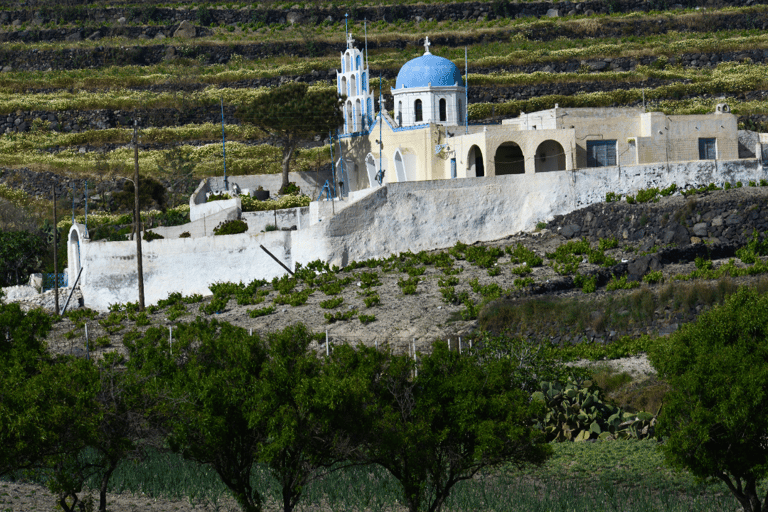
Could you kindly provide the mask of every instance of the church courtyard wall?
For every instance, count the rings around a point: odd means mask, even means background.
[[[699,161],[638,166],[607,167],[594,169],[446,180],[392,183],[352,197],[357,200],[306,228],[298,230],[195,238],[157,240],[143,244],[146,302],[152,305],[172,292],[209,294],[208,285],[222,281],[247,282],[255,278],[270,279],[286,272],[260,246],[264,246],[290,268],[318,259],[342,266],[351,261],[382,257],[407,250],[416,251],[448,247],[459,241],[470,243],[495,240],[520,231],[533,229],[537,223],[591,204],[604,201],[607,193],[635,193],[642,188],[657,187],[732,183],[763,179],[768,176],[756,159],[730,161]],[[135,242],[90,242],[84,239],[79,246],[82,267],[81,288],[86,306],[103,311],[112,303],[137,300]],[[328,213],[324,202],[324,216]]]

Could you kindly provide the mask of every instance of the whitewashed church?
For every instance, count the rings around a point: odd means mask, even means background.
[[[345,97],[343,130],[340,136],[341,155],[336,166],[347,182],[345,189],[355,191],[386,183],[534,173],[611,166],[628,166],[648,163],[738,159],[737,119],[725,104],[719,105],[715,113],[703,115],[668,115],[639,108],[559,108],[522,114],[518,117],[487,125],[468,123],[467,84],[458,67],[451,60],[431,54],[429,38],[425,38],[423,55],[405,63],[400,70],[391,93],[394,101],[394,113],[375,112],[367,56],[354,46],[354,40],[350,33],[337,76],[338,93]]]

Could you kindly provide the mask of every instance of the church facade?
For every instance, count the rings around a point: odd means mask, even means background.
[[[355,48],[351,36],[347,40],[347,50],[342,56],[342,70],[337,73],[339,93],[345,96],[345,122],[340,139],[342,162],[350,190],[359,190],[385,183],[548,172],[590,168],[701,160],[738,160],[738,136],[737,119],[725,104],[718,105],[715,113],[700,115],[668,115],[639,108],[559,108],[523,114],[498,124],[479,125],[467,123],[466,84],[457,66],[449,60],[431,53],[429,39],[425,39],[425,54],[407,62],[400,70],[391,93],[394,101],[393,116],[386,112],[374,113],[367,62],[364,54]]]

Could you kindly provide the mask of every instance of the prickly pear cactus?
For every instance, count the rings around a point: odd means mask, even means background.
[[[532,399],[545,402],[546,412],[537,423],[537,427],[546,433],[548,441],[585,441],[591,439],[608,439],[643,438],[653,436],[656,419],[652,414],[642,412],[636,414],[624,412],[618,407],[602,400],[600,388],[587,381],[582,386],[570,379],[565,384],[556,381],[540,383],[540,390],[533,393]]]

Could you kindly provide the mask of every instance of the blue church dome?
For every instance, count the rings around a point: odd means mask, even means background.
[[[453,86],[457,84],[463,86],[463,80],[459,69],[448,59],[434,55],[430,53],[425,54],[409,61],[401,68],[397,76],[395,89],[427,87],[431,83],[432,86]]]

